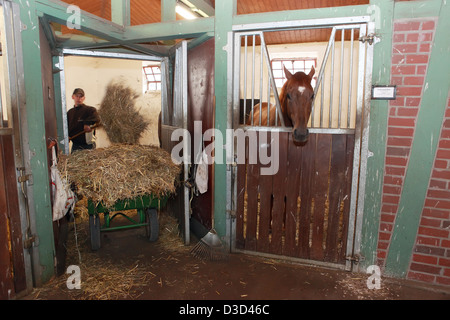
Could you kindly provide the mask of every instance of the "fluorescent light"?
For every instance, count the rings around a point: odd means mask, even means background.
[[[190,19],[195,19],[198,17],[189,10],[184,7],[180,6],[181,5],[176,5],[176,13],[177,13],[186,19],[192,20]]]

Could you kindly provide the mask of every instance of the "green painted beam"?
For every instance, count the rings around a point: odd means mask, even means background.
[[[228,34],[232,29],[232,18],[236,12],[236,0],[230,1],[216,1],[215,32],[215,128],[221,132],[223,137],[226,137],[226,131],[228,124],[228,110],[231,110],[231,101],[228,101],[228,67],[233,67],[228,65],[228,51],[224,48],[232,48],[232,43],[228,44]],[[226,178],[227,174],[226,160],[224,152],[221,164],[214,163],[214,207],[213,209],[215,228],[220,237],[226,236],[226,224],[227,182]],[[223,146],[218,143],[221,139],[215,140],[215,148],[223,150]]]
[[[407,1],[397,2],[395,5],[394,19],[416,18],[427,17],[434,17],[438,16],[440,11],[441,5],[441,0],[427,0],[425,1]]]
[[[41,63],[39,18],[36,14],[35,1],[24,2],[16,0],[20,8],[20,17],[23,28],[21,32],[23,53],[23,61],[26,98],[26,109],[28,129],[28,140],[31,157],[30,164],[32,175],[32,197],[33,201],[30,205],[30,212],[34,213],[36,232],[38,239],[37,248],[38,256],[33,255],[33,272],[35,285],[40,285],[50,280],[54,273],[54,245],[49,177],[45,128],[43,87]]]
[[[161,21],[164,22],[171,22],[176,21],[176,13],[175,9],[177,2],[177,0],[165,0],[161,1]]]
[[[450,3],[442,0],[437,28],[430,58],[420,107],[408,166],[405,178],[398,211],[395,222],[386,263],[385,273],[391,276],[404,277],[407,273],[414,246],[431,174],[445,111],[450,85],[450,45],[448,34],[450,27]]]
[[[360,263],[359,268],[365,271],[367,266],[376,264],[378,236],[378,229],[380,220],[379,216],[381,205],[387,133],[388,105],[388,101],[378,100],[371,100],[371,106],[368,148],[373,155],[367,159],[366,183],[364,203],[364,208],[360,254],[366,259]],[[379,13],[379,21],[375,20],[376,32],[380,38],[380,42],[376,43],[374,49],[374,55],[372,81],[373,85],[385,85],[390,83],[393,21],[394,9],[394,1],[390,0],[372,0],[370,3],[373,8],[380,8],[372,11]],[[378,19],[375,15],[373,19]]]
[[[119,25],[125,26],[129,26],[131,22],[130,5],[130,0],[111,0],[111,21]]]
[[[132,26],[126,28],[123,37],[124,40],[132,42],[149,42],[161,40],[181,39],[198,37],[209,32],[214,32],[215,19],[213,18],[200,18],[192,20],[181,20],[173,22],[166,22],[149,24]]]
[[[280,11],[263,13],[251,14],[237,15],[233,17],[233,25],[237,25],[257,23],[265,23],[296,20],[319,19],[346,17],[370,15],[367,5],[357,5],[355,6],[347,6],[326,8],[322,8],[298,10]]]

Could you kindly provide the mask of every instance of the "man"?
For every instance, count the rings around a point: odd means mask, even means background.
[[[84,90],[80,88],[76,88],[73,93],[72,98],[74,101],[74,107],[67,112],[68,131],[69,137],[72,142],[72,153],[75,151],[85,149],[91,149],[95,148],[95,145],[89,137],[90,135],[92,137],[94,125],[98,125],[100,121],[96,108],[84,104],[85,96]],[[89,139],[86,139],[87,135]]]

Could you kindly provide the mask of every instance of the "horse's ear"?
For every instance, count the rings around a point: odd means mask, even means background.
[[[285,74],[288,81],[292,76],[292,75],[289,71],[289,69],[288,71],[284,65],[283,64]]]
[[[313,65],[311,68],[310,74],[309,72],[308,77],[312,79],[312,77],[313,77],[315,73],[315,69]]]

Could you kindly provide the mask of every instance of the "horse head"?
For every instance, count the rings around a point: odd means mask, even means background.
[[[314,90],[311,85],[311,81],[315,71],[314,67],[312,67],[310,73],[308,75],[303,72],[298,72],[293,75],[284,66],[284,70],[287,80],[283,86],[280,97],[280,102],[283,110],[288,120],[286,124],[287,126],[292,124],[293,128],[293,139],[295,142],[304,143],[308,141],[309,131],[307,126],[311,113],[314,96]]]

